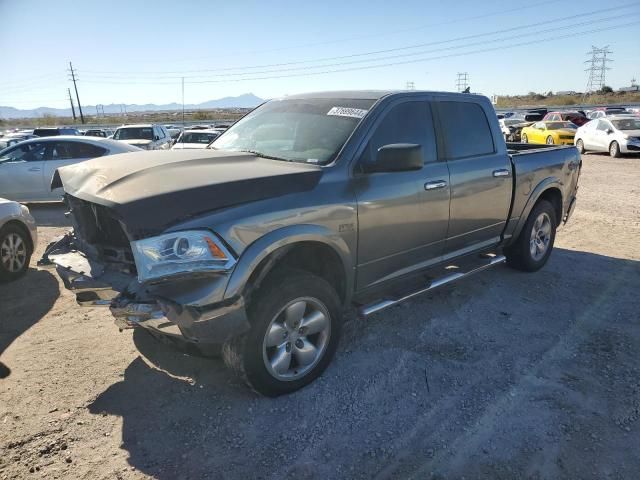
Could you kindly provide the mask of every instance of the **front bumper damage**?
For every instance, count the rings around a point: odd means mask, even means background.
[[[244,299],[240,297],[206,305],[194,301],[194,296],[189,290],[188,284],[191,280],[187,277],[171,281],[165,281],[160,288],[139,283],[135,276],[117,271],[75,249],[72,234],[67,235],[48,247],[41,261],[41,265],[54,264],[57,272],[67,289],[73,292],[79,305],[108,307],[114,317],[116,325],[121,329],[141,327],[171,339],[195,343],[220,346],[231,338],[248,330],[249,324],[246,314]],[[203,282],[200,278],[200,289]]]

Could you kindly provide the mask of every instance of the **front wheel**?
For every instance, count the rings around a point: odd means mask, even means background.
[[[546,144],[548,145],[552,145],[554,144],[554,140],[552,136],[548,136],[546,139]]]
[[[621,154],[619,144],[615,141],[613,141],[610,145],[609,150],[610,156],[616,158],[620,158]]]
[[[257,392],[267,396],[277,396],[295,391],[314,381],[328,366],[338,346],[341,329],[340,301],[334,289],[323,279],[308,273],[296,270],[284,270],[270,275],[263,283],[264,287],[258,292],[248,308],[249,320],[252,326],[249,332],[233,339],[223,346],[223,357],[226,364],[237,373]]]
[[[585,152],[584,144],[582,140],[580,139],[576,141],[576,146],[580,154],[584,154]]]
[[[521,143],[526,143],[524,144],[528,143],[528,138],[526,134],[522,134],[521,137]]]
[[[508,265],[519,270],[531,272],[539,270],[545,265],[552,251],[555,239],[557,224],[555,209],[551,203],[545,200],[540,200],[533,208],[520,234],[513,244],[504,249]]]

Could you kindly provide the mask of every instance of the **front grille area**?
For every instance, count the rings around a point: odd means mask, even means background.
[[[74,220],[74,229],[76,237],[83,242],[88,244],[95,249],[100,258],[107,261],[123,263],[129,265],[128,270],[135,269],[134,260],[129,241],[122,224],[108,207],[89,202],[67,195],[67,202]]]

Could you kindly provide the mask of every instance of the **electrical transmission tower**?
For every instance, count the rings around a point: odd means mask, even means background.
[[[415,90],[415,85],[413,81],[407,81],[406,84],[406,90]]]
[[[606,83],[606,71],[611,69],[607,67],[608,62],[613,61],[606,57],[612,53],[607,46],[600,48],[592,46],[592,51],[586,54],[592,57],[584,63],[589,66],[585,70],[588,74],[587,86],[585,91],[585,95],[601,90]]]
[[[457,77],[456,82],[457,92],[465,92],[469,87],[469,79],[468,74],[467,72],[463,72],[461,73],[457,73]]]

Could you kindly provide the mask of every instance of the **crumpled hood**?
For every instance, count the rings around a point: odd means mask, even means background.
[[[52,182],[52,188],[63,186],[66,193],[77,198],[109,207],[126,225],[128,233],[136,238],[159,232],[173,224],[199,214],[244,203],[313,189],[322,175],[321,166],[265,159],[252,154],[240,152],[227,152],[208,149],[203,151],[195,150],[169,151],[150,151],[122,154],[99,158],[60,168],[55,173]]]

